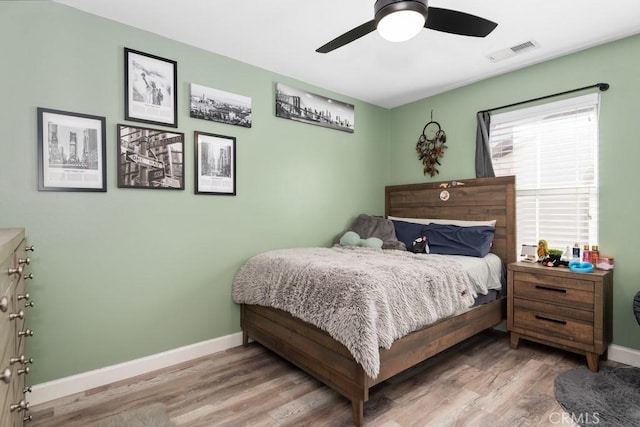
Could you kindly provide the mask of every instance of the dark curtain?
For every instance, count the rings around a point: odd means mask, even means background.
[[[489,177],[495,177],[495,173],[492,164],[490,148],[489,143],[490,113],[487,111],[477,113],[477,126],[476,149],[476,159],[475,163],[476,167],[476,178]]]

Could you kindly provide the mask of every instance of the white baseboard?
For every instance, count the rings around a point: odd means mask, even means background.
[[[637,350],[613,344],[608,347],[608,359],[617,362],[637,367],[640,367],[640,350]]]
[[[58,379],[49,382],[33,385],[29,400],[32,407],[36,405],[64,397],[157,370],[222,351],[242,344],[242,332],[178,348],[110,366]]]

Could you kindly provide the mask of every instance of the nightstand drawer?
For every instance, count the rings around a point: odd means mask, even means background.
[[[557,314],[552,314],[524,309],[519,309],[514,314],[514,329],[521,329],[533,333],[537,332],[551,339],[554,337],[564,341],[569,345],[576,342],[586,344],[593,344],[593,337],[594,331],[593,324],[588,324]]]
[[[575,320],[579,322],[592,324],[594,321],[594,312],[591,310],[587,310],[574,308],[563,305],[549,304],[551,303],[518,298],[513,298],[513,304],[514,310],[519,310],[523,309],[543,314],[547,314],[555,318],[559,317],[563,319],[568,319]]]
[[[521,272],[516,272],[514,276],[513,296],[517,298],[524,298],[551,302],[584,309],[593,309],[594,301],[594,284],[592,281],[561,278],[554,277]]]

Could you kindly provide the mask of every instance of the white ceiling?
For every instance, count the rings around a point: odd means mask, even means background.
[[[640,0],[432,0],[429,6],[453,9],[480,16],[498,23],[498,27],[486,38],[465,37],[425,29],[416,37],[408,42],[394,43],[384,40],[375,32],[328,54],[315,53],[315,49],[345,32],[373,18],[373,0],[54,0],[73,7],[145,30],[383,107],[392,108],[493,76],[624,37],[640,33]],[[494,52],[514,46],[529,40],[535,41],[540,47],[498,62],[492,62],[486,57]]]

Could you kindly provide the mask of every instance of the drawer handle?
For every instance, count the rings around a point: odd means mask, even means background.
[[[12,365],[15,363],[21,363],[22,365],[33,364],[34,361],[33,358],[25,358],[24,354],[19,356],[20,357],[11,357],[10,360],[10,365]]]
[[[6,312],[8,309],[8,299],[6,296],[2,296],[0,299],[0,311],[2,312]]]
[[[31,337],[34,335],[34,331],[29,329],[25,329],[27,330],[22,330],[17,332],[17,335],[20,337]]]
[[[535,318],[540,320],[544,320],[560,324],[566,325],[567,323],[566,321],[554,319],[538,315],[535,315]]]
[[[0,380],[6,384],[9,384],[11,377],[11,373],[12,375],[11,369],[7,368],[0,372]]]
[[[24,400],[20,400],[20,402],[16,404],[11,404],[10,407],[10,412],[18,411],[19,412],[25,411],[29,410],[30,404]]]
[[[16,274],[22,274],[24,267],[21,265],[19,265],[15,268],[8,268],[8,275],[10,276]]]
[[[551,291],[562,293],[567,293],[567,290],[565,289],[561,289],[557,288],[549,287],[538,285],[536,285],[536,289]]]
[[[9,315],[9,319],[10,321],[16,319],[24,319],[24,311],[22,310],[20,310],[16,313],[10,313]]]

